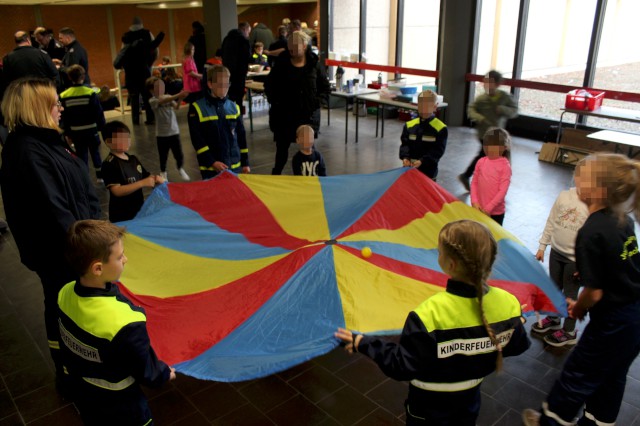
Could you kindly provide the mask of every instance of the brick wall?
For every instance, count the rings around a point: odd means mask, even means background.
[[[19,30],[32,30],[40,25],[53,29],[56,37],[59,29],[66,26],[73,28],[79,42],[88,50],[90,74],[93,83],[98,86],[105,85],[116,87],[111,42],[115,44],[116,53],[121,48],[121,35],[128,30],[134,16],[140,16],[146,28],[156,35],[162,30],[167,34],[160,48],[160,55],[171,55],[171,47],[169,27],[169,13],[173,15],[174,31],[174,40],[176,51],[175,60],[180,62],[182,58],[182,49],[191,34],[191,23],[195,20],[203,21],[203,14],[200,8],[166,10],[144,9],[126,5],[96,6],[40,6],[41,22],[36,22],[36,6],[0,6],[0,13],[6,25],[0,26],[0,57],[14,49],[13,34]],[[108,11],[110,7],[114,31],[114,40],[109,40],[108,19]]]
[[[121,36],[128,30],[134,16],[139,16],[147,29],[156,35],[162,30],[167,35],[160,47],[160,57],[168,55],[177,63],[181,62],[184,45],[192,34],[191,23],[196,20],[204,23],[202,9],[198,8],[162,10],[138,8],[132,5],[60,6],[41,6],[0,6],[0,15],[6,24],[0,27],[0,57],[14,49],[13,34],[19,30],[32,30],[41,25],[53,29],[56,37],[59,29],[66,26],[73,28],[79,41],[88,52],[90,73],[93,83],[98,86],[105,85],[116,87],[113,65],[112,42],[115,46],[116,52],[121,48]],[[251,6],[238,17],[238,21],[263,22],[275,33],[283,18],[299,19],[312,27],[313,21],[319,19],[318,2],[313,3],[281,4]],[[169,26],[171,14],[173,21],[173,40],[176,55],[172,55]],[[113,40],[109,40],[109,11],[110,9],[114,34]],[[37,22],[36,17],[38,8],[43,22]]]

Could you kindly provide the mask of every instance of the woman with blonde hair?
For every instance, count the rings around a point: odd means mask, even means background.
[[[62,385],[63,371],[59,356],[59,334],[57,318],[57,295],[62,286],[75,278],[73,270],[64,257],[63,252],[67,230],[77,219],[100,219],[100,204],[89,176],[87,166],[62,139],[59,123],[62,107],[53,84],[50,80],[35,78],[24,78],[12,82],[6,90],[1,107],[9,133],[2,154],[2,167],[0,171],[0,185],[7,219],[24,265],[38,274],[43,285],[45,304],[45,325],[51,353],[56,369],[58,385]]]

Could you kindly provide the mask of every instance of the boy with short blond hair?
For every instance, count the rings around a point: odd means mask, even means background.
[[[207,83],[208,89],[204,91],[204,96],[191,104],[188,113],[188,123],[192,143],[196,152],[201,174],[203,179],[209,179],[226,170],[235,172],[250,173],[247,142],[245,130],[239,106],[227,97],[230,84],[230,71],[222,65],[215,65],[207,70]]]
[[[418,118],[408,121],[403,128],[399,155],[404,167],[415,167],[424,174],[435,181],[438,173],[438,163],[445,151],[448,135],[448,130],[446,125],[436,117],[434,113],[438,105],[438,98],[436,93],[430,89],[420,93],[418,97]]]
[[[63,363],[75,395],[75,402],[86,425],[129,424],[147,425],[153,422],[146,398],[139,384],[158,388],[168,381],[175,379],[175,370],[159,360],[151,346],[146,326],[146,316],[143,308],[135,305],[122,294],[116,284],[127,262],[123,246],[125,229],[105,221],[84,220],[73,223],[68,232],[66,253],[70,264],[74,266],[79,279],[64,286],[58,296],[59,322]]]

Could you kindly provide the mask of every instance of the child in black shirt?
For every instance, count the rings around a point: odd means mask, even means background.
[[[588,207],[590,215],[578,233],[575,248],[577,269],[584,289],[576,301],[568,299],[568,310],[571,317],[581,321],[589,311],[590,321],[576,347],[568,359],[561,374],[539,412],[528,409],[523,412],[523,419],[526,425],[543,425],[574,424],[576,415],[585,407],[579,424],[614,424],[618,415],[625,390],[626,376],[630,366],[640,351],[640,255],[633,220],[626,214],[633,211],[637,221],[640,216],[640,163],[618,154],[595,154],[584,159],[576,168],[575,179],[579,197]]]
[[[308,125],[300,125],[296,132],[296,142],[299,147],[299,152],[294,155],[292,162],[293,171],[294,175],[309,176],[326,176],[326,169],[323,157],[314,147],[314,129]]]
[[[162,184],[165,180],[159,175],[151,175],[142,165],[135,155],[128,154],[131,142],[130,130],[125,124],[119,121],[114,121],[106,124],[103,130],[103,137],[110,150],[110,154],[103,163],[102,172],[105,185],[110,190],[109,209],[109,219],[112,223],[133,219],[144,203],[143,187],[153,187],[157,184]]]

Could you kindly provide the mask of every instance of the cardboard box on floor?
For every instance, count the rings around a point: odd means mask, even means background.
[[[539,156],[539,161],[564,164],[573,165],[581,158],[593,152],[614,152],[615,148],[615,144],[588,138],[587,135],[594,132],[579,129],[569,128],[563,128],[560,143],[548,142],[544,144],[541,148]],[[559,159],[558,154],[559,150],[563,152],[563,158]]]
[[[589,138],[587,136],[595,131],[590,131],[571,128],[563,128],[561,137],[560,144],[572,147],[580,148],[582,150],[593,152],[615,152],[615,144],[601,141]]]

